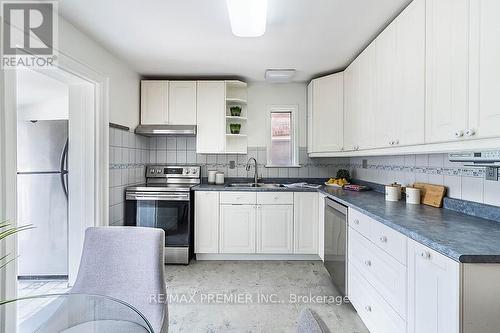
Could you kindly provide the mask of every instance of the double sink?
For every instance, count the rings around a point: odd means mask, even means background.
[[[285,186],[283,184],[271,183],[230,183],[232,184],[228,184],[227,187],[240,188],[281,188]]]

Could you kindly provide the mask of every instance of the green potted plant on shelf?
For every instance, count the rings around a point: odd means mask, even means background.
[[[231,116],[241,117],[239,116],[241,116],[241,112],[242,110],[241,106],[231,106],[230,108],[230,112]]]
[[[230,126],[230,130],[231,134],[240,134],[241,126],[241,124],[236,123],[232,123],[228,126]]]

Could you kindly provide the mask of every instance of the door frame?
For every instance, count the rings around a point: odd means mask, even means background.
[[[91,115],[93,128],[89,128],[94,138],[94,147],[85,153],[92,152],[90,169],[93,177],[93,182],[84,193],[81,199],[85,203],[85,207],[94,207],[90,214],[81,220],[86,223],[79,226],[79,234],[74,241],[79,242],[80,252],[83,247],[84,230],[89,226],[108,226],[109,175],[109,78],[81,62],[59,51],[57,70],[40,70],[41,73],[54,77],[60,80],[71,76],[75,76],[88,82],[93,85],[92,104],[85,104],[85,106],[92,109]],[[0,103],[0,219],[16,220],[17,212],[17,193],[16,130],[17,112],[16,93],[16,70],[0,70],[0,98],[3,94],[4,103]],[[0,271],[0,299],[8,299],[17,297],[17,265],[14,260],[5,270]],[[11,313],[0,310],[0,332],[15,332],[16,320],[10,320],[18,317],[15,308]],[[12,237],[0,247],[0,254],[7,253],[17,253],[17,237]],[[87,96],[80,96],[84,100],[88,101]],[[76,269],[78,268],[80,255],[78,257]]]

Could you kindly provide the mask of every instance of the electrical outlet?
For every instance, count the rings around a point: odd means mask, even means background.
[[[363,159],[362,162],[362,167],[363,169],[367,169],[368,163],[367,159]]]
[[[235,162],[236,161],[232,160],[230,161],[229,162],[229,168],[231,169],[235,169],[236,165],[235,167]]]
[[[498,181],[498,168],[494,167],[486,167],[485,170],[485,179],[487,180]]]

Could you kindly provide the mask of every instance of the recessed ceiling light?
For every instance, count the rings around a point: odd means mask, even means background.
[[[293,77],[295,74],[295,69],[267,69],[265,73],[265,80],[274,83],[286,83],[291,82]]]
[[[232,32],[235,36],[242,37],[258,37],[263,35],[266,31],[267,9],[267,0],[226,0]]]

